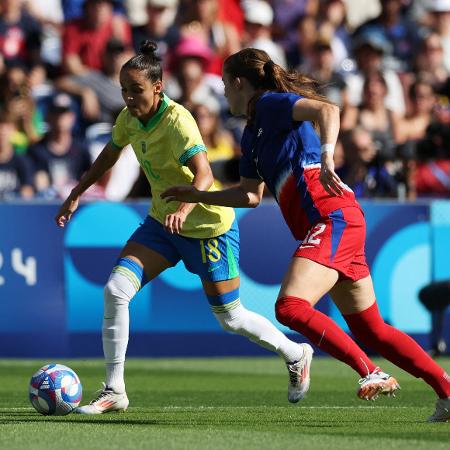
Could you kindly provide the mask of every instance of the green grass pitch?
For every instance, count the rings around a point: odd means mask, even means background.
[[[384,361],[378,361],[384,370],[396,375],[403,388],[396,398],[381,398],[374,402],[364,402],[356,398],[357,375],[345,365],[329,358],[315,358],[312,367],[312,384],[307,398],[296,406],[287,403],[287,372],[278,358],[261,358],[153,359],[130,359],[127,363],[126,380],[131,406],[127,412],[85,417],[73,414],[63,417],[45,417],[36,413],[29,403],[27,392],[29,378],[40,366],[51,361],[33,360],[0,360],[0,449],[48,450],[133,449],[254,450],[367,449],[387,450],[394,449],[450,449],[450,423],[429,424],[424,421],[434,410],[435,395],[427,385]],[[83,384],[85,404],[91,399],[103,379],[103,363],[99,360],[58,360],[77,371]],[[449,358],[438,360],[449,371]]]

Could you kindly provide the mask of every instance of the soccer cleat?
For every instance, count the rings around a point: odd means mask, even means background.
[[[400,386],[395,378],[383,372],[378,367],[372,372],[365,377],[359,380],[360,387],[359,388],[357,394],[359,398],[367,400],[375,400],[380,394],[395,397],[395,391],[401,388]]]
[[[127,410],[129,403],[126,392],[121,393],[117,393],[103,383],[103,388],[97,397],[87,405],[75,409],[74,412],[78,414],[85,414],[89,415],[100,414],[111,412],[124,412]]]
[[[436,409],[434,413],[429,417],[427,421],[430,422],[448,422],[450,419],[450,397],[442,399],[438,399],[436,402]]]
[[[312,347],[308,344],[304,343],[299,345],[303,348],[303,354],[299,361],[292,363],[287,363],[287,366],[289,374],[288,395],[288,401],[292,403],[296,403],[304,398],[309,389],[310,383],[310,369],[312,358],[314,352]]]

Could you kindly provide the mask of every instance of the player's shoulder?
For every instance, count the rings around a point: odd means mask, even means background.
[[[168,98],[167,117],[168,123],[166,124],[176,130],[185,132],[192,129],[196,124],[195,120],[190,111],[182,105]]]
[[[172,120],[189,120],[193,118],[192,114],[190,112],[187,108],[173,100],[169,98],[167,98],[168,104],[168,109],[169,115]]]
[[[128,123],[132,118],[127,106],[125,106],[120,112],[117,117],[115,123],[118,124],[122,124],[124,125]]]
[[[259,100],[258,103],[266,104],[269,103],[282,102],[287,100],[291,101],[296,100],[303,98],[301,95],[293,92],[274,92],[270,91],[263,94],[262,95]]]
[[[278,114],[283,114],[285,111],[290,113],[295,103],[303,97],[299,94],[288,92],[266,92],[258,99],[256,107],[257,113],[260,115],[268,115],[273,118],[274,111]]]

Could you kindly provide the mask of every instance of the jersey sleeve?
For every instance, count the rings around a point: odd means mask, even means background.
[[[180,115],[174,126],[172,151],[175,158],[180,166],[186,165],[187,162],[196,154],[200,152],[205,152],[207,151],[195,120],[189,112],[183,115]]]
[[[271,93],[261,98],[257,105],[257,115],[261,115],[264,119],[270,123],[272,127],[282,130],[291,129],[293,121],[293,107],[297,101],[303,98],[303,97],[297,94],[289,93]]]
[[[124,147],[130,143],[129,137],[127,132],[126,125],[127,108],[124,108],[121,112],[117,118],[115,123],[112,129],[112,133],[111,142],[112,146],[120,151]]]
[[[246,178],[261,179],[257,171],[256,165],[253,158],[252,154],[251,141],[251,132],[247,127],[244,131],[241,141],[241,149],[242,153],[239,164],[239,170],[240,176]]]

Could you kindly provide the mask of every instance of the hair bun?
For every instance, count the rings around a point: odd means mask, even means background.
[[[155,56],[154,55],[158,47],[156,43],[150,40],[145,40],[141,42],[140,47],[140,52],[145,55],[151,56]]]

